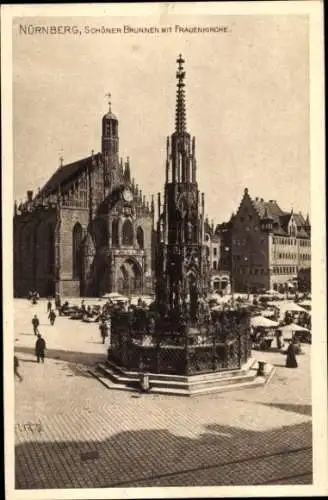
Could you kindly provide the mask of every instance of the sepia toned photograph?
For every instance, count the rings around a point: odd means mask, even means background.
[[[192,496],[280,495],[327,493],[326,357],[324,168],[323,125],[323,54],[321,32],[321,2],[272,2],[266,12],[264,2],[250,2],[251,12],[243,12],[244,4],[218,2],[211,6],[186,4],[82,5],[6,7],[2,12],[2,48],[8,113],[2,112],[5,145],[3,206],[6,211],[4,305],[7,333],[4,345],[6,361],[6,469],[11,498],[100,498]]]

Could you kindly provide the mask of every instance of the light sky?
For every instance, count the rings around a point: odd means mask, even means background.
[[[185,58],[187,117],[187,130],[196,137],[197,178],[200,190],[205,192],[206,214],[217,223],[228,220],[232,212],[236,212],[246,186],[252,197],[277,200],[282,209],[306,212],[310,211],[308,20],[306,16],[212,16],[184,17],[162,16],[159,23],[158,17],[118,18],[16,18],[13,29],[14,195],[15,199],[25,198],[27,190],[42,186],[58,166],[62,148],[65,163],[75,161],[101,149],[101,118],[108,110],[106,92],[112,93],[112,109],[119,120],[120,156],[130,156],[132,174],[147,196],[162,191],[165,173],[166,136],[174,131],[176,87],[176,57],[181,52]],[[228,33],[175,33],[157,34],[29,35],[19,34],[19,24],[44,25],[68,25],[110,27],[127,25],[154,26],[173,25],[228,26]]]

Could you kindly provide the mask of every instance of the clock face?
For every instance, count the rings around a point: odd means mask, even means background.
[[[123,199],[127,202],[131,202],[133,199],[133,195],[130,189],[126,188],[123,191]]]

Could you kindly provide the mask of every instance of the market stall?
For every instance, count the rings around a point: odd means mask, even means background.
[[[276,337],[276,330],[279,325],[279,323],[263,316],[264,315],[260,315],[251,317],[251,326],[253,331],[252,333],[253,349],[266,350],[270,349],[271,345],[273,341]]]

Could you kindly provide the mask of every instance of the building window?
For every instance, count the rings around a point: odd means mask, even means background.
[[[126,219],[123,224],[122,229],[122,244],[125,245],[129,246],[133,245],[133,227],[132,222],[128,219]]]
[[[217,256],[217,249],[215,246],[213,249],[213,255],[216,256]]]
[[[81,279],[82,275],[82,226],[78,223],[76,223],[73,229],[73,246],[72,244],[73,250],[73,279]]]
[[[213,269],[216,270],[217,270],[217,261],[213,261]]]

